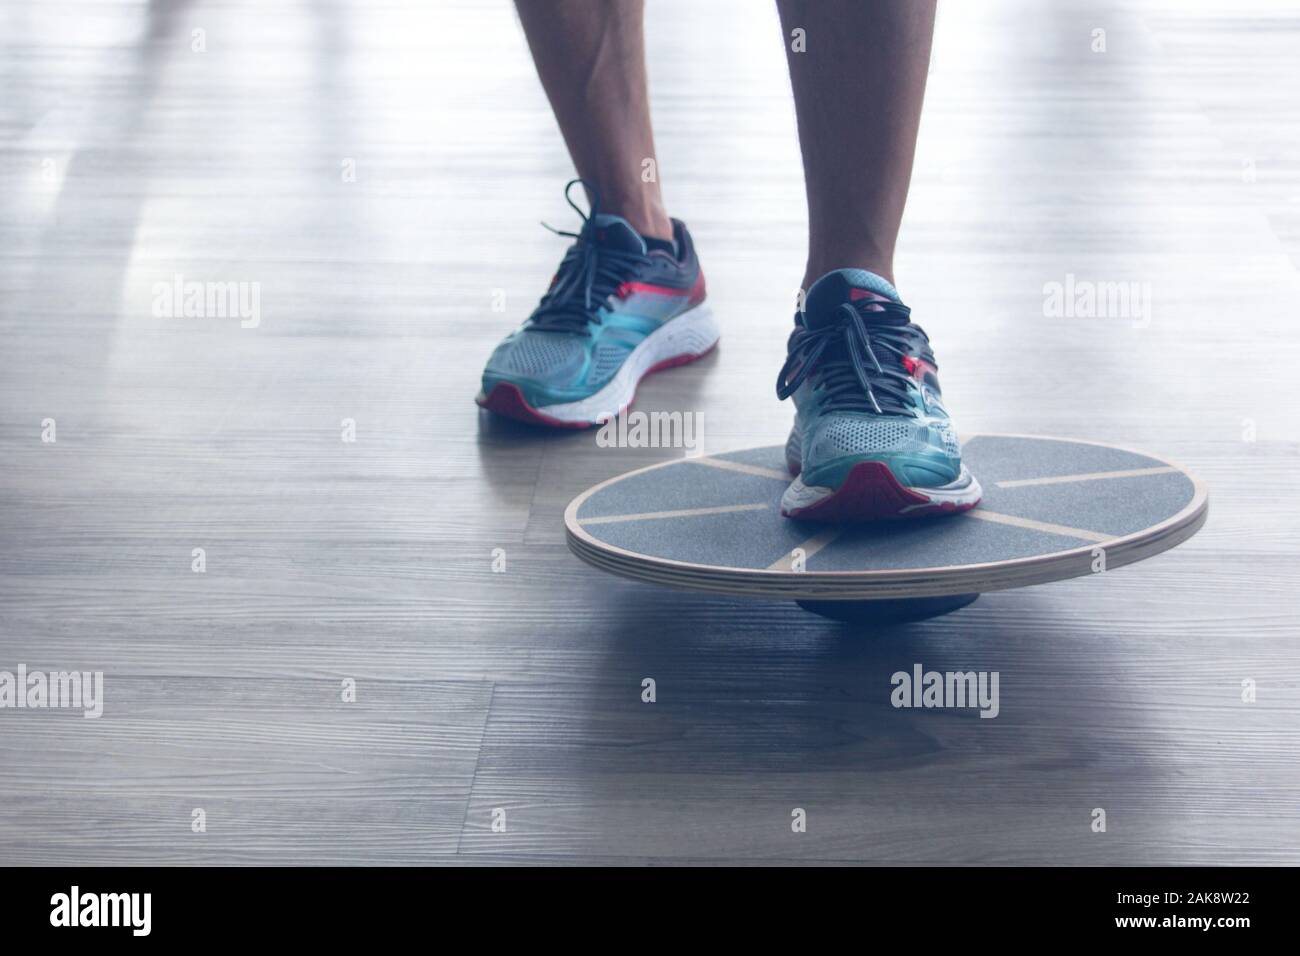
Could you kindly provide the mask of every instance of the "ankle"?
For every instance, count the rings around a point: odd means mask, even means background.
[[[643,237],[671,241],[675,237],[672,222],[662,206],[638,206],[622,203],[611,203],[605,211],[621,216]]]
[[[641,188],[634,187],[629,191],[607,188],[601,189],[600,211],[623,217],[641,236],[669,241],[674,238],[672,222],[666,211],[660,194],[654,183],[642,184]]]
[[[891,284],[895,284],[892,252],[888,253],[877,250],[855,250],[849,251],[840,250],[824,252],[810,252],[802,287],[805,291],[821,277],[832,271],[840,269],[863,269],[883,278]]]

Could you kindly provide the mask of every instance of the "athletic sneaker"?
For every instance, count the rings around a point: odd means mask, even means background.
[[[596,192],[589,217],[568,196],[578,179],[566,186],[565,197],[584,220],[579,233],[553,231],[574,239],[540,304],[523,325],[497,347],[487,362],[477,403],[501,415],[542,425],[583,428],[622,413],[633,400],[639,382],[645,375],[697,359],[714,347],[720,334],[705,300],[705,283],[689,232],[681,221],[673,220],[673,241],[642,238],[622,217],[600,212]]]
[[[910,311],[889,281],[865,270],[843,269],[827,273],[808,290],[802,312],[796,315],[786,360],[777,382],[778,398],[793,397],[797,416],[786,447],[787,466],[796,477],[782,498],[782,513],[791,518],[834,521],[862,521],[966,510],[978,504],[982,493],[978,483],[962,463],[960,445],[941,399],[935,359],[924,330],[910,322]]]

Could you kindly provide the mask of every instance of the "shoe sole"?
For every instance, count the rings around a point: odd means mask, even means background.
[[[978,482],[963,465],[960,477],[953,483],[935,489],[904,486],[885,462],[865,461],[854,465],[839,488],[834,489],[804,484],[801,477],[797,476],[782,498],[782,515],[793,519],[844,523],[849,522],[891,520],[965,511],[975,507],[981,500],[982,490]]]
[[[697,360],[710,352],[719,340],[720,332],[709,305],[701,304],[666,322],[642,341],[629,355],[611,381],[590,397],[575,402],[546,405],[535,407],[529,404],[518,386],[508,383],[498,383],[488,395],[480,394],[476,399],[477,404],[499,415],[536,425],[577,429],[593,427],[626,411],[633,402],[640,382],[648,375]]]

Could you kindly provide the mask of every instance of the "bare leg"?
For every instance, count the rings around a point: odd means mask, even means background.
[[[804,164],[809,215],[809,254],[803,289],[829,270],[861,267],[893,281],[893,255],[910,180],[933,34],[936,0],[777,0],[786,43]],[[803,29],[807,52],[792,51],[791,31]]]
[[[600,191],[603,211],[623,216],[640,234],[661,239],[672,239],[672,227],[661,197],[649,109],[644,49],[643,0],[515,0],[518,12],[541,80],[578,173]],[[654,181],[643,181],[644,161],[655,160]]]

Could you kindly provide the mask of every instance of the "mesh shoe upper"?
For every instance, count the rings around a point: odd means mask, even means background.
[[[778,380],[778,397],[793,397],[796,407],[795,431],[788,446],[792,470],[801,472],[805,484],[836,487],[854,465],[863,461],[885,461],[903,485],[934,487],[956,480],[961,471],[961,448],[942,402],[935,359],[924,331],[910,322],[910,312],[887,281],[861,270],[839,270],[820,279],[809,292],[790,339],[787,361]]]
[[[586,359],[586,352],[578,338],[525,329],[520,330],[496,347],[488,363],[488,370],[508,376],[518,376],[543,380],[571,380],[582,370]]]

